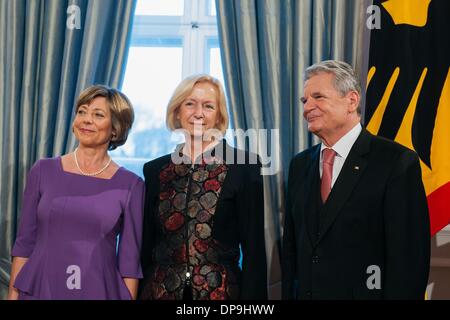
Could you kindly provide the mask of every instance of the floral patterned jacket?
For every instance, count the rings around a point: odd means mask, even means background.
[[[263,186],[259,163],[251,160],[251,154],[233,148],[223,142],[217,146],[223,155],[216,156],[214,151],[207,157],[206,152],[198,163],[192,164],[173,161],[175,155],[183,156],[179,151],[146,163],[144,167],[146,186],[146,197],[142,254],[142,265],[144,277],[140,284],[139,298],[144,299],[173,299],[182,300],[187,294],[196,300],[267,299],[266,262],[264,239],[264,209]],[[238,164],[239,159],[245,159],[245,164]]]

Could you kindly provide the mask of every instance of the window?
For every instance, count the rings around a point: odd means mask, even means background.
[[[180,81],[189,75],[197,73],[208,73],[223,81],[222,69],[215,12],[215,0],[138,0],[136,8],[131,42],[122,90],[132,101],[135,111],[135,122],[125,145],[111,152],[114,161],[141,176],[143,164],[148,161],[173,151],[176,145],[182,141],[181,137],[177,140],[171,140],[172,133],[166,129],[165,120],[166,106],[173,91]]]
[[[144,1],[140,0],[137,2],[135,14],[138,15],[161,16],[184,16],[184,0],[148,0]]]

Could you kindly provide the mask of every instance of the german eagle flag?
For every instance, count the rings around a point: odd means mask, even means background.
[[[379,29],[371,29],[370,49],[365,116],[365,123],[368,130],[373,133],[396,141],[417,152],[421,161],[422,175],[429,206],[432,236],[450,223],[450,42],[450,0],[373,0],[379,14]]]

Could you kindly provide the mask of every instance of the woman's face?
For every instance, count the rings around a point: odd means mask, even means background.
[[[91,101],[91,103],[87,105],[81,105],[78,109],[73,124],[74,133],[81,146],[82,145],[88,147],[108,146],[112,136],[113,130],[112,126],[111,113],[106,100],[104,97],[97,97]]]
[[[218,93],[215,86],[208,82],[203,82],[195,85],[189,96],[183,101],[178,110],[177,118],[180,122],[181,128],[187,130],[192,137],[197,136],[197,137],[201,136],[209,129],[215,128],[219,120],[219,112]]]

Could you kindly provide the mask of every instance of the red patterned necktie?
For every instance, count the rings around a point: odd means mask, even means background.
[[[325,203],[331,191],[331,186],[333,169],[334,159],[336,155],[336,153],[333,149],[327,148],[323,150],[322,172],[321,187],[321,195],[323,203]]]

